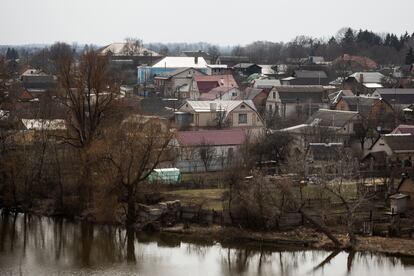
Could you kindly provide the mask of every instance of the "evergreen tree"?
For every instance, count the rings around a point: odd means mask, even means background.
[[[341,42],[344,53],[352,54],[354,50],[355,37],[354,34],[353,30],[350,28],[348,28],[344,35]]]
[[[414,54],[413,49],[414,48],[410,47],[406,55],[405,60],[405,64],[410,65],[414,63]]]

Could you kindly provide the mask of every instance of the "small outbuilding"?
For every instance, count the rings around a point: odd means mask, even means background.
[[[398,193],[391,196],[390,197],[390,201],[391,213],[394,214],[398,214],[405,213],[405,212],[407,208],[408,195],[402,194],[403,193]]]
[[[149,176],[149,182],[152,183],[174,184],[180,183],[181,179],[181,173],[179,169],[177,168],[163,168],[159,169],[154,169],[154,170]]]

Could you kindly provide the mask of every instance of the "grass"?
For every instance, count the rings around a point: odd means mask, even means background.
[[[203,208],[210,209],[218,210],[222,210],[222,199],[225,189],[192,189],[188,190],[179,190],[164,192],[162,194],[166,200],[180,200],[184,204],[201,204]]]

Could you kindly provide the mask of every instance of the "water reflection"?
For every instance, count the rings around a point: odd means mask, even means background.
[[[2,212],[0,219],[0,275],[70,275],[84,275],[89,273],[103,275],[269,275],[405,275],[414,275],[414,258],[399,258],[367,253],[330,252],[311,250],[277,249],[256,244],[227,244],[223,245],[209,241],[183,241],[182,237],[167,235],[151,236],[120,228],[107,226],[98,226],[83,222],[71,222],[64,219],[43,218],[35,216]]]

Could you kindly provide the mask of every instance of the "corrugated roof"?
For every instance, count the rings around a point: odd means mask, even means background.
[[[209,112],[213,111],[211,109],[212,105],[215,106],[217,111],[225,111],[228,113],[243,103],[247,105],[254,110],[256,110],[255,106],[251,100],[237,100],[229,101],[217,100],[215,101],[188,101],[186,102],[194,111],[199,112]]]
[[[227,129],[223,130],[212,130],[190,131],[180,131],[176,132],[176,136],[181,145],[186,146],[215,145],[213,146],[228,145],[240,145],[244,143],[246,136],[245,132],[241,129]]]
[[[345,124],[358,115],[358,112],[349,111],[333,110],[324,109],[320,109],[310,118],[308,119],[307,124],[316,124],[320,126],[335,127],[343,127]]]
[[[47,120],[45,119],[21,119],[21,120],[27,130],[65,130],[66,128],[66,121],[62,119]]]
[[[256,79],[254,82],[254,83],[253,87],[258,88],[271,88],[275,86],[281,86],[281,84],[280,80],[274,79]]]
[[[154,51],[148,49],[143,47],[139,48],[137,47],[133,53],[126,53],[126,45],[125,41],[120,43],[113,43],[106,46],[100,49],[100,53],[105,55],[106,54],[110,52],[112,55],[117,56],[131,55],[132,56],[142,56],[146,55],[155,56],[160,56],[159,54]]]
[[[398,153],[399,152],[406,152],[406,151],[410,152],[414,152],[414,136],[410,134],[406,133],[402,134],[388,134],[384,136],[384,139],[387,144],[391,149],[393,151]]]
[[[315,79],[322,78],[327,78],[327,76],[325,72],[320,70],[319,71],[303,70],[295,70],[294,73],[294,77],[299,78],[317,78]]]
[[[378,72],[357,72],[349,76],[350,77],[355,78],[359,83],[361,79],[361,75],[364,84],[369,83],[381,83],[383,78],[385,77],[384,75]]]
[[[161,60],[153,65],[152,67],[155,68],[191,68],[189,67],[196,68],[207,68],[207,63],[203,57],[197,57],[198,61],[196,64],[195,61],[196,58],[192,57],[166,57]]]

